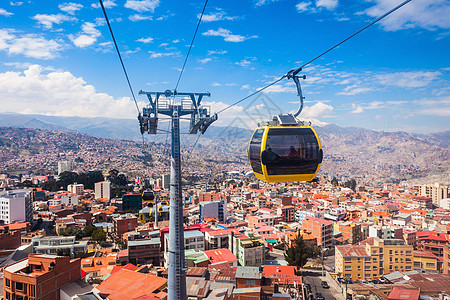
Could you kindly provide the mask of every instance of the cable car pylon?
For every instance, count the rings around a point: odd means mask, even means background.
[[[171,117],[171,132],[172,140],[171,163],[170,186],[170,199],[168,263],[168,300],[187,300],[186,285],[186,272],[183,215],[183,209],[181,179],[180,127],[180,117],[190,114],[190,134],[195,134],[199,131],[203,134],[207,129],[217,118],[217,114],[210,116],[210,109],[201,105],[201,101],[204,96],[210,96],[210,92],[204,93],[181,93],[176,91],[167,90],[163,92],[146,92],[142,90],[138,93],[147,95],[149,101],[149,105],[143,108],[143,113],[138,116],[141,133],[147,132],[150,134],[157,134],[158,115],[161,114]],[[181,97],[186,98],[178,104],[175,101],[176,97]],[[160,100],[161,95],[167,100],[173,97],[174,101],[166,100]]]

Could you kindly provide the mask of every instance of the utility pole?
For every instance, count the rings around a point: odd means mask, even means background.
[[[143,109],[143,113],[138,116],[141,133],[147,132],[150,134],[157,134],[158,117],[159,113],[168,116],[171,120],[171,134],[172,140],[171,163],[170,186],[169,244],[168,273],[168,300],[187,300],[186,287],[186,273],[183,217],[183,206],[181,182],[181,164],[180,141],[180,118],[186,115],[190,115],[190,129],[189,134],[195,134],[199,131],[203,134],[207,129],[217,118],[216,114],[211,117],[209,108],[201,106],[201,101],[204,96],[210,96],[210,92],[204,93],[182,93],[175,91],[167,90],[164,92],[145,92],[141,90],[138,94],[143,94],[147,95],[149,101],[149,105]],[[176,97],[184,97],[180,104],[175,102]],[[165,101],[159,98],[164,95]]]

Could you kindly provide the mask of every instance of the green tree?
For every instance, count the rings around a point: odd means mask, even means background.
[[[57,249],[57,251],[56,251],[58,256],[70,256],[70,249]]]
[[[71,227],[60,235],[67,236],[75,236],[76,240],[80,240],[84,237],[83,232],[79,227],[73,226],[75,227]]]
[[[338,186],[339,184],[338,180],[334,177],[333,178],[331,181],[331,184],[334,186]]]
[[[59,179],[58,181],[60,186],[61,186],[65,189],[67,189],[67,186],[76,182],[78,182],[78,174],[75,172],[71,172],[65,171],[67,172],[64,172],[59,175]]]
[[[355,179],[351,179],[347,181],[342,185],[345,187],[352,189],[354,191],[356,191],[356,186],[357,184]]]
[[[93,225],[89,225],[85,227],[84,232],[84,236],[87,237],[91,237],[93,233],[97,228],[97,227]]]
[[[307,245],[303,239],[299,231],[298,236],[295,241],[295,245],[292,246],[287,249],[286,250],[284,255],[285,259],[290,266],[295,266],[299,269],[305,265],[308,259],[316,256],[320,253],[320,249],[316,246]]]
[[[92,239],[96,242],[102,242],[106,241],[106,233],[103,229],[99,227],[100,228],[96,228],[96,229],[92,234]]]

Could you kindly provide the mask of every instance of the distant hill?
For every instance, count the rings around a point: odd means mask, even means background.
[[[432,183],[436,181],[450,183],[449,149],[450,141],[450,131],[437,133],[423,134],[400,132],[383,132],[353,127],[344,128],[332,124],[315,128],[321,140],[325,155],[320,174],[341,179],[354,178],[367,184],[388,181],[396,182],[403,181]],[[122,140],[133,141],[141,143],[142,139],[139,130],[137,120],[104,118],[59,117],[53,116],[8,114],[0,114],[0,126],[28,128],[69,132],[79,132],[90,136],[115,140]],[[205,134],[198,138],[194,135],[182,135],[184,154],[198,160],[235,162],[237,169],[248,170],[247,155],[248,142],[252,134],[251,130],[234,127],[223,127],[211,126]],[[170,141],[170,135],[163,133],[156,135],[145,135],[146,142],[156,142],[162,144]],[[182,124],[182,132],[187,133],[187,124]],[[159,129],[166,129],[167,123],[161,123]],[[196,148],[192,152],[192,146],[197,140]],[[169,151],[168,146],[165,152]]]

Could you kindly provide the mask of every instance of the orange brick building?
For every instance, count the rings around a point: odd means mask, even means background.
[[[308,217],[302,221],[302,230],[312,234],[311,235],[317,238],[317,244],[323,248],[331,247],[333,243],[333,222],[326,220],[318,218],[312,217]]]
[[[448,244],[444,247],[443,268],[443,273],[446,274],[450,274],[450,244]]]
[[[22,260],[5,267],[3,272],[4,276],[3,283],[4,288],[3,295],[4,299],[12,300],[21,299],[33,300],[37,299],[42,300],[60,300],[60,293],[59,289],[66,284],[72,282],[81,278],[80,259],[76,259],[72,260],[68,257],[40,254],[30,254],[27,259]]]

